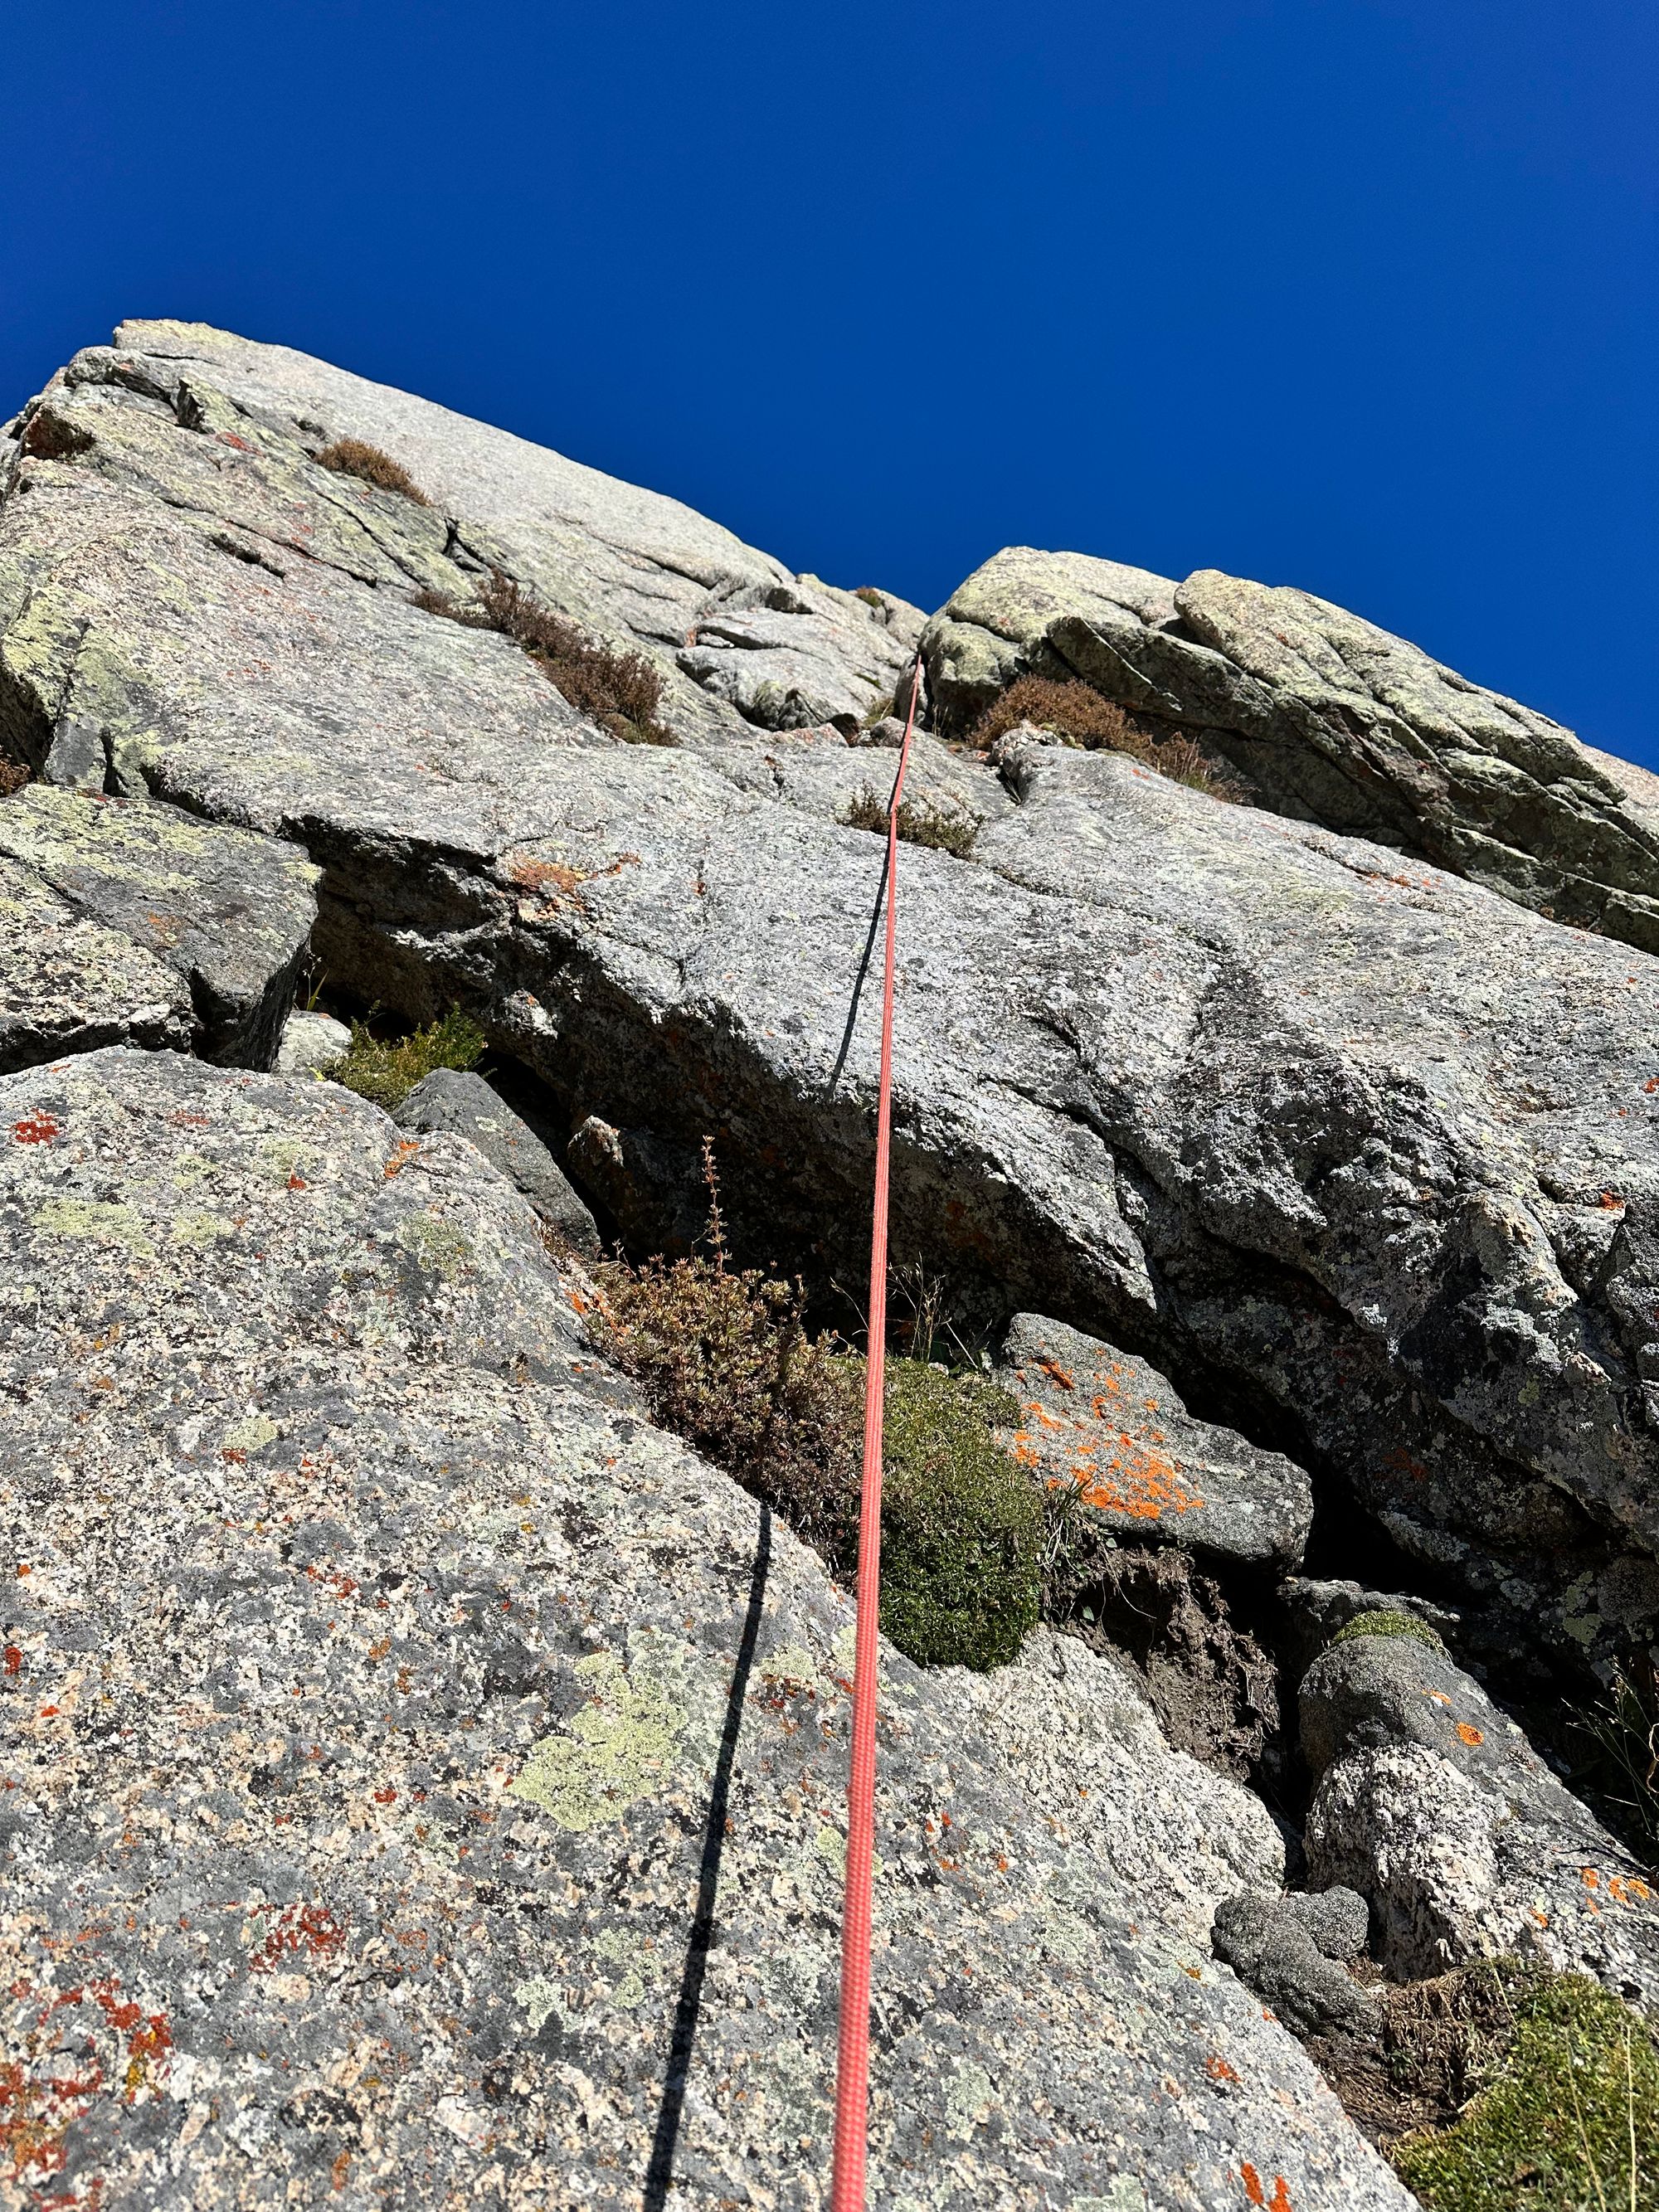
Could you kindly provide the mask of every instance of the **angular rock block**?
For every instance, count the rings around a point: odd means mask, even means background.
[[[1114,1535],[1145,1541],[1170,1541],[1247,1564],[1294,1567],[1301,1559],[1313,1518],[1312,1486],[1305,1471],[1281,1455],[1257,1449],[1233,1431],[1191,1417],[1170,1382],[1142,1359],[1042,1316],[1021,1313],[1012,1322],[1002,1354],[1002,1378],[1019,1399],[1024,1419],[1012,1441],[1015,1456],[1046,1485],[1073,1492],[1088,1523]]]
[[[480,1075],[440,1067],[422,1079],[392,1114],[398,1127],[423,1134],[443,1131],[467,1139],[527,1198],[538,1214],[581,1257],[598,1258],[601,1247],[594,1220],[544,1143]]]

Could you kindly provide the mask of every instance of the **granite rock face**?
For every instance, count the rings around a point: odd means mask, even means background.
[[[1258,1450],[1235,1432],[1192,1418],[1169,1380],[1144,1361],[1041,1316],[1024,1313],[1014,1317],[1002,1351],[1002,1378],[1021,1403],[1024,1419],[1013,1441],[1014,1455],[1047,1486],[1074,1492],[1090,1527],[1140,1541],[1170,1541],[1245,1563],[1291,1567],[1299,1564],[1312,1522],[1313,1498],[1307,1473],[1281,1455]]]
[[[904,847],[894,1163],[895,1257],[946,1274],[989,1327],[1034,1309],[1147,1358],[1208,1413],[1359,1498],[1404,1548],[1468,1594],[1471,1636],[1599,1662],[1659,1628],[1659,1249],[1658,1015],[1645,956],[1570,929],[1389,848],[1180,788],[1127,759],[1013,739],[968,858]],[[714,1137],[738,1255],[856,1282],[866,1215],[878,1009],[871,982],[883,848],[828,817],[865,750],[807,736],[774,744],[679,671],[665,704],[687,749],[623,746],[581,720],[509,641],[422,612],[411,594],[474,541],[564,605],[596,575],[630,640],[684,638],[698,592],[771,588],[777,567],[679,508],[293,356],[196,331],[129,326],[119,347],[80,356],[31,416],[82,438],[25,436],[0,513],[0,743],[40,760],[77,715],[104,731],[110,772],[209,820],[298,842],[323,868],[317,954],[339,984],[419,1020],[457,1002],[547,1087],[573,1131],[592,1119],[674,1158]],[[392,451],[437,504],[427,508],[315,467],[307,445],[348,430]],[[1114,582],[1137,622],[1156,628],[1158,579]]]
[[[599,1256],[599,1240],[592,1217],[542,1141],[482,1077],[471,1073],[439,1067],[418,1082],[392,1116],[400,1128],[422,1134],[447,1131],[470,1142],[526,1197],[542,1219],[562,1237],[574,1254],[590,1258]]]
[[[1215,1914],[1212,1934],[1215,1952],[1300,2037],[1340,2035],[1371,2040],[1381,2035],[1382,2008],[1345,1969],[1364,1951],[1369,1933],[1366,1901],[1354,1891],[1338,1887],[1316,1893],[1293,1893],[1279,1897],[1247,1892],[1223,1902]]]
[[[1659,951],[1659,817],[1632,799],[1628,775],[1548,718],[1472,683],[1407,642],[1309,593],[1200,570],[1181,583],[1090,556],[1012,547],[996,555],[961,586],[923,634],[931,691],[945,729],[959,732],[1006,684],[1024,672],[1084,682],[1158,726],[1187,732],[1243,773],[1261,803],[1279,811],[1412,852],[1564,921]]]
[[[293,844],[195,821],[175,808],[143,800],[107,799],[33,782],[0,802],[0,868],[9,889],[0,921],[10,944],[0,1017],[0,1065],[15,1066],[116,1042],[192,1048],[209,1059],[258,1068],[272,1065],[315,916],[318,871]]]
[[[1659,1901],[1645,1871],[1539,1759],[1522,1732],[1442,1650],[1409,1636],[1359,1633],[1333,1645],[1314,1662],[1301,1686],[1302,1747],[1316,1784],[1305,1836],[1310,1880],[1352,1887],[1369,1899],[1383,1966],[1397,1979],[1437,1973],[1469,1957],[1531,1954],[1559,1970],[1589,1974],[1650,2012],[1659,2010]]]
[[[0,1081],[0,1356],[9,1413],[2,1698],[9,1709],[4,2006],[24,2131],[0,2202],[167,2205],[629,2205],[673,2178],[676,2202],[811,2207],[826,2201],[850,1607],[811,1555],[738,1488],[645,1423],[583,1344],[572,1301],[518,1192],[453,1135],[414,1139],[338,1086],[115,1049]],[[917,2207],[1291,2203],[1302,2212],[1382,2212],[1410,2204],[1286,2033],[1205,1953],[1200,1931],[1225,1890],[1278,1881],[1277,1838],[1246,1794],[1170,1753],[1115,1668],[1041,1638],[1027,1661],[982,1681],[885,1656],[872,2158],[875,2200]]]
[[[352,1033],[347,1024],[319,1012],[301,1008],[291,1012],[284,1024],[275,1064],[276,1072],[291,1074],[321,1074],[349,1051]]]

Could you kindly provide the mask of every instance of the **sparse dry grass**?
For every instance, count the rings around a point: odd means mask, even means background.
[[[422,609],[467,626],[493,629],[519,643],[576,710],[627,742],[672,746],[678,741],[659,718],[662,689],[661,677],[642,653],[615,652],[586,635],[579,626],[497,569],[471,601],[434,591],[418,592],[414,603]]]
[[[349,476],[371,485],[401,495],[417,505],[428,506],[431,503],[403,466],[379,448],[365,441],[349,437],[332,441],[313,456],[319,465],[335,473]]]
[[[1121,707],[1079,681],[1060,682],[1031,675],[1018,678],[986,708],[964,739],[971,749],[987,750],[1001,737],[1024,722],[1054,731],[1069,743],[1087,750],[1106,750],[1126,754],[1172,781],[1232,803],[1245,802],[1244,788],[1216,769],[1192,738],[1180,735],[1161,739],[1143,730]]]
[[[897,834],[903,842],[946,852],[958,858],[968,856],[981,825],[967,814],[951,812],[926,799],[902,801],[898,812]],[[888,825],[888,804],[867,786],[860,792],[841,820],[847,825],[885,836]]]

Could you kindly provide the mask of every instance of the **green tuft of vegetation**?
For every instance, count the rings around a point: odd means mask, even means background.
[[[847,1580],[856,1575],[866,1362],[806,1332],[804,1288],[729,1267],[710,1145],[705,1139],[704,1159],[711,1206],[708,1251],[675,1261],[612,1261],[599,1270],[602,1303],[595,1322],[611,1359],[640,1384],[655,1420],[684,1437],[781,1514]],[[962,1664],[983,1670],[1013,1659],[1038,1617],[1043,1537],[1042,1503],[1036,1487],[996,1440],[996,1427],[1018,1425],[1018,1402],[988,1382],[910,1358],[889,1358],[884,1426],[881,1629],[921,1665]]]
[[[853,595],[879,613],[885,611],[886,602],[883,594],[874,587],[862,586],[854,588]]]
[[[970,851],[981,824],[969,815],[948,811],[926,799],[902,800],[898,811],[897,830],[900,840],[964,858]],[[876,792],[866,787],[860,791],[841,819],[845,825],[886,836],[888,823],[888,805]]]
[[[416,504],[428,507],[431,503],[404,467],[382,450],[365,441],[350,437],[336,440],[321,448],[313,457],[319,465],[335,473],[349,476],[371,485],[397,493]]]
[[[996,1428],[1018,1426],[1021,1409],[1008,1394],[988,1382],[913,1359],[890,1359],[884,1416],[881,1627],[902,1651],[922,1665],[961,1664],[981,1672],[1013,1660],[1039,1616],[1044,1534],[1042,1504],[1036,1486],[997,1440]]]
[[[1511,1961],[1495,1968],[1513,2031],[1480,2089],[1451,2126],[1437,2134],[1407,2136],[1390,2153],[1397,2172],[1432,2212],[1659,2212],[1659,2051],[1647,2027],[1612,1994],[1582,1975],[1534,1975]]]
[[[1182,734],[1162,739],[1141,727],[1121,708],[1080,681],[1060,682],[1030,675],[1015,679],[984,711],[968,732],[965,743],[972,749],[986,750],[1001,737],[1024,722],[1052,731],[1071,744],[1087,750],[1107,750],[1129,756],[1172,781],[1231,803],[1245,803],[1244,788],[1217,769],[1193,739]]]
[[[678,741],[659,718],[662,689],[659,673],[641,653],[617,653],[588,636],[575,624],[498,569],[471,601],[428,589],[415,595],[415,605],[465,626],[493,629],[518,643],[576,710],[625,742],[672,746]]]
[[[1418,1615],[1401,1608],[1376,1608],[1358,1613],[1330,1638],[1331,1646],[1355,1638],[1377,1636],[1398,1638],[1418,1642],[1437,1650],[1444,1650],[1443,1641],[1437,1632]]]
[[[465,1014],[453,1008],[433,1024],[395,1041],[378,1040],[362,1023],[353,1024],[350,1049],[328,1070],[330,1079],[389,1110],[394,1109],[424,1076],[441,1066],[464,1071],[475,1066],[487,1046],[483,1032]]]

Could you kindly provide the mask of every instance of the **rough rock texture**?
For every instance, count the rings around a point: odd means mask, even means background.
[[[1412,851],[1565,921],[1659,951],[1659,815],[1629,800],[1629,779],[1548,718],[1474,684],[1407,642],[1309,593],[1200,570],[1181,583],[1085,556],[1012,547],[996,555],[964,583],[923,634],[930,686],[946,728],[959,732],[1006,683],[1025,672],[1084,681],[1127,708],[1190,733],[1244,771],[1262,802],[1282,812]]]
[[[1075,1492],[1083,1515],[1110,1533],[1145,1540],[1168,1540],[1247,1563],[1295,1566],[1301,1559],[1314,1515],[1311,1486],[1305,1472],[1283,1455],[1256,1449],[1234,1431],[1193,1418],[1166,1377],[1142,1360],[1039,1315],[1021,1314],[1012,1322],[1002,1352],[1003,1379],[1021,1402],[1024,1422],[1013,1440],[1014,1455],[1046,1484]]]
[[[1352,1886],[1370,1900],[1383,1965],[1396,1979],[1433,1975],[1470,1956],[1535,1953],[1557,1969],[1589,1973],[1650,2011],[1659,2009],[1659,1902],[1642,1869],[1544,1765],[1519,1729],[1444,1652],[1411,1638],[1360,1634],[1330,1647],[1307,1673],[1300,1695],[1302,1746],[1316,1784],[1304,1835],[1310,1881]]]
[[[456,1138],[413,1139],[338,1086],[112,1050],[0,1082],[0,1346],[10,1420],[1,1693],[12,1716],[3,1815],[12,2156],[0,2203],[137,2207],[633,2204],[673,2173],[679,2203],[812,2207],[826,2191],[850,1608],[806,1551],[733,1485],[642,1421],[591,1358],[524,1199]],[[1231,1842],[1206,1841],[1164,1895],[1146,1872],[1227,1812],[1227,1786],[1170,1756],[1108,1668],[1047,1643],[988,1684],[885,1659],[872,2141],[874,2201],[903,2206],[1212,2207],[1260,2199],[1319,2212],[1409,2205],[1286,2034],[1192,1938],[1224,1874],[1276,1879],[1260,1814],[1235,1800]],[[1070,1755],[1033,1757],[1039,1728]]]
[[[879,744],[849,744],[831,730],[812,730],[768,740],[745,739],[725,747],[711,757],[712,764],[744,790],[762,793],[831,821],[845,821],[855,806],[873,805],[886,812],[897,764],[885,740],[893,732],[902,743],[902,724],[878,725]],[[974,757],[952,752],[925,732],[915,732],[902,797],[902,806],[977,830],[1012,811],[1014,804],[995,774]]]
[[[699,1148],[692,1143],[659,1137],[651,1131],[616,1127],[596,1115],[588,1115],[572,1136],[565,1155],[571,1171],[605,1210],[618,1237],[638,1255],[662,1254],[677,1259],[706,1241],[710,1224],[709,1194]]]
[[[18,961],[6,963],[5,1064],[12,1066],[114,1042],[173,1045],[189,1042],[207,1059],[258,1068],[272,1064],[315,916],[318,871],[293,844],[198,822],[174,808],[143,800],[105,799],[33,782],[0,803],[0,866],[15,905],[2,926],[17,944]]]
[[[297,1008],[285,1021],[274,1066],[277,1073],[320,1074],[349,1051],[352,1037],[349,1026],[322,1012]]]
[[[439,1067],[417,1082],[392,1117],[401,1128],[423,1135],[446,1130],[469,1141],[527,1198],[541,1218],[580,1256],[598,1257],[601,1247],[593,1218],[542,1141],[482,1077],[471,1073]]]
[[[1642,954],[1564,928],[1394,851],[1185,790],[1121,757],[1023,744],[1001,755],[1012,805],[984,823],[968,860],[906,848],[896,1094],[895,1255],[945,1273],[994,1321],[1036,1308],[1152,1359],[1192,1403],[1359,1495],[1405,1547],[1472,1594],[1472,1630],[1512,1650],[1540,1637],[1598,1661],[1659,1627],[1659,1355],[1656,976]],[[0,513],[0,727],[33,759],[77,699],[103,717],[113,767],[204,816],[300,840],[325,869],[318,945],[331,976],[418,1019],[455,1000],[555,1091],[567,1112],[742,1162],[728,1182],[738,1250],[857,1282],[869,1173],[878,994],[869,988],[879,844],[725,773],[720,755],[616,745],[580,720],[507,640],[420,613],[406,595],[449,544],[445,514],[476,496],[551,596],[554,544],[595,562],[601,491],[568,464],[269,349],[153,327],[82,360],[46,398],[93,442],[55,460],[24,448]],[[775,567],[677,507],[608,487],[607,588],[647,626],[646,585],[690,627],[688,577],[775,582]],[[302,441],[345,429],[387,447],[441,505],[428,510],[313,468]],[[731,712],[681,677],[681,729],[742,733]]]
[[[521,440],[283,348],[255,344],[201,325],[138,321],[76,358],[29,417],[38,450],[66,455],[112,495],[106,524],[118,532],[139,520],[125,502],[167,501],[214,562],[245,571],[224,580],[233,601],[280,591],[313,565],[379,589],[386,650],[440,623],[431,614],[404,623],[393,607],[414,590],[462,592],[497,566],[600,639],[648,654],[666,684],[665,714],[684,743],[712,742],[753,726],[791,728],[835,720],[848,728],[890,702],[922,625],[921,611],[882,592],[864,597],[799,576],[677,501],[621,483]],[[503,641],[443,624],[357,704],[358,714],[414,709],[434,751],[463,746],[479,692],[501,694],[498,711],[532,734],[570,718],[537,693],[551,689]],[[119,666],[122,640],[106,634],[86,639],[72,678],[27,747],[69,743],[66,730],[101,732],[118,776],[142,753],[149,730]],[[404,465],[431,505],[317,466],[312,455],[342,435],[367,441]],[[30,579],[34,635],[74,634],[81,612],[72,577]],[[290,707],[299,729],[328,706],[330,686],[270,705]],[[150,550],[141,528],[127,556],[142,568]],[[52,461],[25,460],[36,482]]]
[[[1344,1968],[1365,1948],[1368,1915],[1365,1900],[1354,1892],[1339,1887],[1326,1892],[1276,1896],[1248,1892],[1226,1900],[1217,1909],[1213,1924],[1214,1952],[1272,2008],[1276,2016],[1299,2036],[1334,2035],[1376,2039],[1382,2029],[1382,2006]]]

